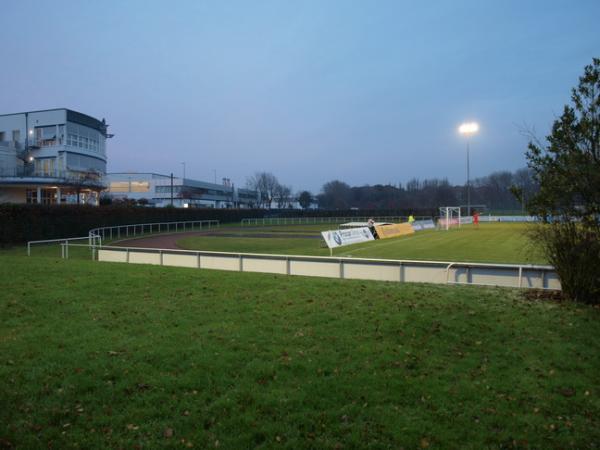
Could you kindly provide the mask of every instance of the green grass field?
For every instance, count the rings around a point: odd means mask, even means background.
[[[91,261],[17,256],[2,251],[0,261],[0,448],[279,448],[300,449],[409,448],[592,448],[600,442],[600,342],[600,311],[591,307],[523,299],[521,290],[333,280],[149,266],[102,263]]]
[[[476,228],[469,225],[447,231],[430,230],[418,232],[412,235],[343,247],[334,250],[335,256],[347,256],[369,258],[430,260],[511,263],[545,263],[544,258],[531,247],[524,234],[527,228],[526,224],[486,223]],[[318,235],[321,230],[332,229],[332,225],[297,226],[275,226],[235,231],[239,236],[229,237],[208,236],[202,237],[190,237],[179,240],[178,244],[182,249],[215,251],[296,254],[328,256],[329,252],[322,240],[290,237],[246,237],[250,234],[269,233],[282,235],[295,233]],[[223,233],[232,234],[231,230],[223,229]]]

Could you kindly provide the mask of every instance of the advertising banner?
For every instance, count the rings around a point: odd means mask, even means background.
[[[321,233],[328,247],[331,248],[374,240],[374,237],[368,227],[363,227],[359,228],[355,228],[334,230],[324,231]]]
[[[412,223],[412,226],[415,231],[419,231],[427,229],[435,229],[435,225],[433,221],[434,220],[428,219],[426,220],[418,220]]]
[[[375,229],[379,238],[382,239],[397,237],[405,235],[414,233],[415,231],[411,225],[412,224],[406,223],[396,224],[380,226],[376,226]]]

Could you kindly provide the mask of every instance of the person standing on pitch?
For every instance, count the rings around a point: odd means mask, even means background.
[[[479,226],[479,213],[477,211],[473,211],[473,225],[477,227]]]
[[[412,225],[415,221],[415,219],[413,215],[411,214],[413,213],[411,213],[408,218],[408,223]]]
[[[378,237],[377,233],[375,229],[375,222],[373,218],[369,218],[367,222],[367,225],[372,234],[375,239],[378,239]]]

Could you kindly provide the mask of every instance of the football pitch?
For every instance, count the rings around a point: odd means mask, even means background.
[[[286,448],[290,449],[343,448],[586,448],[598,443],[600,426],[598,310],[582,305],[527,299],[521,290],[466,286],[442,286],[312,278],[18,256],[0,251],[0,355],[0,446],[6,448]]]
[[[545,263],[544,258],[529,242],[525,235],[528,225],[507,223],[484,223],[477,227],[467,225],[449,230],[426,230],[402,237],[375,241],[334,249],[334,256],[393,259],[482,262],[499,263]],[[305,225],[271,226],[232,230],[224,227],[210,235],[186,237],[177,241],[177,246],[183,249],[193,250],[262,253],[293,254],[328,256],[329,251],[320,237],[320,231],[338,228],[334,225]]]

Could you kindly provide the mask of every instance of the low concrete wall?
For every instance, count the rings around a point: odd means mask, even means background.
[[[478,263],[448,262],[322,257],[283,255],[245,254],[219,252],[209,252],[163,249],[147,249],[105,246],[98,250],[98,260],[108,262],[123,262],[234,271],[270,273],[335,278],[406,282],[421,282],[443,284],[465,284],[560,290],[560,282],[556,273],[552,267],[537,265],[484,264]]]

